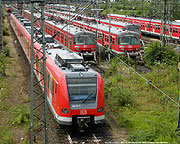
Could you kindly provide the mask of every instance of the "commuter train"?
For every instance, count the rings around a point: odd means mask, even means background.
[[[130,56],[134,56],[141,55],[140,50],[141,47],[140,42],[139,34],[131,31],[123,31],[122,29],[113,27],[111,29],[111,47],[112,51],[118,54],[126,54]],[[99,45],[103,45],[104,47],[108,47],[109,45],[109,29],[107,25],[102,24],[98,24],[98,30],[97,28],[97,24],[95,23],[91,23],[91,24],[78,21],[75,20],[72,22],[73,26],[81,27],[79,28],[92,32],[96,35],[96,28],[97,30],[97,41]],[[50,17],[54,16],[52,17],[57,21],[61,21],[62,18],[60,18],[55,14],[53,15],[49,13]],[[24,16],[29,19],[30,19],[30,14],[28,11],[24,11]],[[49,14],[45,12],[45,15]]]
[[[161,20],[150,19],[138,17],[133,17],[122,15],[115,14],[111,14],[111,19],[112,19],[124,22],[128,22],[134,24],[140,25],[142,33],[149,34],[153,36],[160,36],[161,34],[161,32],[164,28],[164,33],[162,33],[168,36],[166,37],[171,37],[176,40],[179,40],[180,36],[180,23],[175,21],[174,21],[169,24],[165,24],[165,27],[161,22]],[[109,15],[106,16],[109,17]]]
[[[47,40],[45,45],[51,43],[51,46],[46,47],[46,60],[47,82],[47,97],[49,106],[55,119],[59,124],[64,125],[68,125],[77,124],[81,127],[87,123],[95,123],[102,122],[105,117],[104,97],[103,86],[103,81],[99,73],[91,69],[83,63],[83,58],[77,54],[67,50],[62,46],[55,43],[53,47],[51,41]],[[29,62],[30,64],[30,54],[31,36],[29,32],[29,27],[24,26],[20,20],[22,17],[17,18],[19,14],[14,13],[10,15],[10,22],[15,33]],[[36,53],[35,56],[38,60],[42,55],[40,51],[41,47],[41,40],[38,44],[38,41],[34,43]],[[41,62],[34,64],[34,68],[40,72],[42,68]],[[36,76],[39,80],[43,78],[34,70]],[[41,81],[41,85],[43,85],[43,81]],[[46,41],[46,35],[45,38]]]
[[[110,25],[113,27],[117,27],[123,30],[132,31],[139,33],[140,39],[142,39],[141,28],[139,25],[133,23],[133,24],[128,23],[126,22],[122,22],[115,20],[112,19]],[[97,22],[101,24],[109,25],[109,20],[105,19],[98,18],[98,20],[97,20],[93,17],[88,17],[81,14],[82,15],[78,15],[77,18],[77,20],[83,20],[87,22]],[[61,11],[62,12],[54,10],[48,10],[52,13],[56,13],[59,14],[63,16],[73,17],[76,13],[72,13]]]
[[[71,50],[72,51],[77,53],[82,56],[87,60],[96,60],[96,47],[95,34],[91,32],[84,30],[81,29],[77,27],[69,25],[62,30],[61,29],[65,26],[65,22],[64,24],[60,23],[58,23],[49,19],[45,21],[45,32],[51,35],[52,36],[58,32],[60,30],[62,31],[56,36],[55,37],[56,40],[63,44],[66,48]],[[31,18],[30,12],[28,11],[24,11],[24,16],[28,19],[30,20]],[[40,27],[40,24],[36,23],[36,27]],[[37,17],[39,16],[37,15],[36,15]]]

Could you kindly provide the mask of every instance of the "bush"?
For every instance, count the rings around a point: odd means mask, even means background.
[[[169,46],[160,46],[162,45],[158,42],[155,42],[147,46],[149,48],[145,49],[145,51],[144,58],[147,64],[150,65],[155,65],[159,63],[161,64],[168,65],[176,65],[178,61],[178,54]]]
[[[109,93],[110,94],[110,98],[112,102],[113,100],[113,105],[116,107],[129,105],[130,104],[134,104],[135,100],[135,95],[130,92],[132,91],[129,91],[129,90],[125,88],[121,89],[121,87],[116,85],[118,79],[116,78],[118,77],[114,77],[113,79],[112,77],[112,80],[105,83],[104,86],[104,92],[106,99]]]

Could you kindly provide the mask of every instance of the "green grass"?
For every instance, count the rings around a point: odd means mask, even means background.
[[[175,131],[177,126],[178,110],[178,106],[171,101],[164,95],[153,87],[146,85],[146,81],[130,70],[121,63],[115,68],[114,66],[118,63],[114,59],[110,65],[110,70],[105,73],[104,80],[104,89],[106,101],[106,110],[111,111],[114,116],[118,126],[120,128],[122,127],[127,129],[129,133],[128,138],[129,141],[134,141],[138,142],[142,141],[153,142],[157,141],[161,142],[165,141],[178,143],[179,139]],[[160,64],[152,67],[153,71],[149,73],[141,74],[146,78],[152,80],[152,83],[167,94],[177,102],[178,102],[178,87],[177,66],[165,66]],[[114,73],[113,70],[118,70]],[[107,96],[110,95],[110,98]]]

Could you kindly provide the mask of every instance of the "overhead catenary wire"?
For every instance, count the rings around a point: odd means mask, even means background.
[[[178,106],[180,107],[180,105],[172,98],[163,91],[153,84],[149,82],[147,82],[151,85],[164,95]],[[146,81],[148,81],[146,78],[136,71],[126,63],[121,59],[117,57],[120,61],[130,69],[133,71],[142,78]],[[112,51],[111,54],[113,54],[114,56],[118,56],[116,55],[115,55]]]
[[[58,33],[59,34],[61,30],[62,30],[68,25],[81,13],[88,7],[91,2],[90,0],[89,3],[87,3],[85,7],[73,16],[65,26],[55,34],[51,37],[55,37]],[[147,82],[151,85],[165,96],[174,103],[178,106],[180,107],[180,106],[176,101],[163,91],[153,84],[149,82]],[[121,59],[119,58],[118,58],[120,61],[130,69],[133,71],[142,78],[146,81],[148,81],[146,78],[136,71]],[[116,55],[115,55],[111,50],[110,53],[115,56],[118,56]],[[106,47],[102,45],[101,46],[106,49]],[[95,42],[98,42],[96,41],[98,40],[94,39]]]
[[[90,0],[84,7],[84,8],[81,9],[83,10],[79,10],[78,13],[75,14],[69,21],[66,25],[61,28],[63,29],[61,29],[55,33],[52,37],[54,38],[55,37],[67,26],[80,14],[88,7],[90,6],[91,2]]]

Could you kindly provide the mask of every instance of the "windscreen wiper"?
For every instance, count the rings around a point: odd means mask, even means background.
[[[84,103],[87,99],[91,97],[91,96],[96,90],[93,91],[93,92],[86,97],[87,98],[83,100],[82,103]]]

